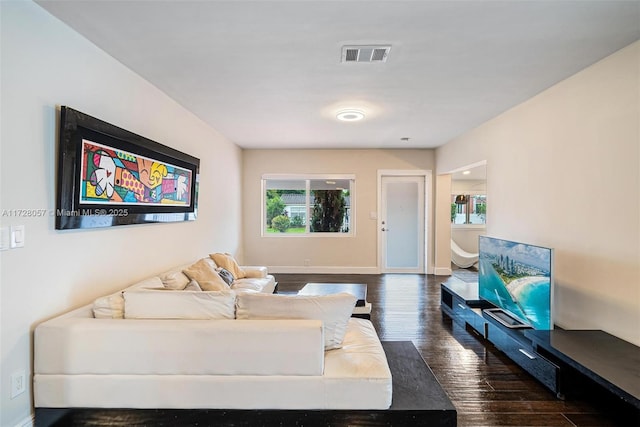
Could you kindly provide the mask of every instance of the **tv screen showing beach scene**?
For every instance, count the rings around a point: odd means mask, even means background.
[[[479,294],[481,298],[487,300],[536,329],[545,330],[553,329],[552,312],[552,277],[553,249],[483,236],[479,237]]]

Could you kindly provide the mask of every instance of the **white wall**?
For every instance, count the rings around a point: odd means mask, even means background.
[[[487,160],[487,235],[555,248],[556,278],[555,320],[561,327],[579,329],[601,329],[640,346],[640,161],[640,42],[636,42],[436,150],[437,173],[445,173],[461,166],[483,160]]]
[[[273,271],[290,272],[341,272],[368,273],[375,272],[377,267],[377,221],[370,218],[370,212],[377,212],[377,171],[381,169],[416,170],[434,170],[433,150],[245,150],[243,157],[243,222],[244,238],[243,242],[244,260],[249,264],[268,265]],[[355,237],[261,237],[261,176],[266,173],[327,173],[356,175],[355,206]],[[433,237],[429,236],[428,249],[430,261],[433,265]],[[433,188],[428,188],[429,206],[433,206]],[[429,221],[433,222],[433,213],[428,212]],[[305,268],[305,260],[310,260],[309,266]]]
[[[26,393],[13,400],[9,399],[9,377],[14,371],[25,370],[30,382],[32,335],[33,327],[42,321],[151,274],[195,259],[212,251],[238,252],[241,238],[240,225],[241,150],[151,85],[31,2],[1,2],[1,91],[1,209],[55,209],[55,190],[58,105],[66,105],[192,155],[201,159],[199,215],[195,222],[117,227],[113,228],[62,232],[54,230],[54,218],[48,215],[36,218],[1,216],[1,226],[26,225],[26,244],[24,248],[1,252],[1,392],[0,426],[13,426],[29,417],[31,409],[30,384]]]

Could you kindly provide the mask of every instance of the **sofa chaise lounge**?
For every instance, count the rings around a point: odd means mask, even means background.
[[[248,278],[235,280],[227,291],[195,291],[180,289],[190,279],[179,276],[185,271],[183,266],[130,286],[114,294],[99,298],[95,302],[42,323],[36,327],[34,341],[34,399],[36,408],[183,408],[232,409],[385,409],[390,407],[392,394],[391,375],[385,354],[371,321],[349,317],[356,299],[348,294],[320,297],[274,295],[275,279],[263,268],[243,268]]]

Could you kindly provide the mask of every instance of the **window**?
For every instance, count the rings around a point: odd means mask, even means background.
[[[474,225],[482,224],[486,224],[486,195],[482,194],[469,194],[465,195],[452,195],[451,202],[452,209],[451,219],[453,224],[470,224]]]
[[[270,236],[315,235],[351,235],[352,231],[353,194],[355,179],[350,175],[264,175],[263,180],[263,235]]]

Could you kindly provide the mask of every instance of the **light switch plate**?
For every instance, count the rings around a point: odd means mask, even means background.
[[[10,244],[11,248],[15,248],[24,247],[25,243],[25,225],[19,225],[17,226],[11,226],[11,240]]]

